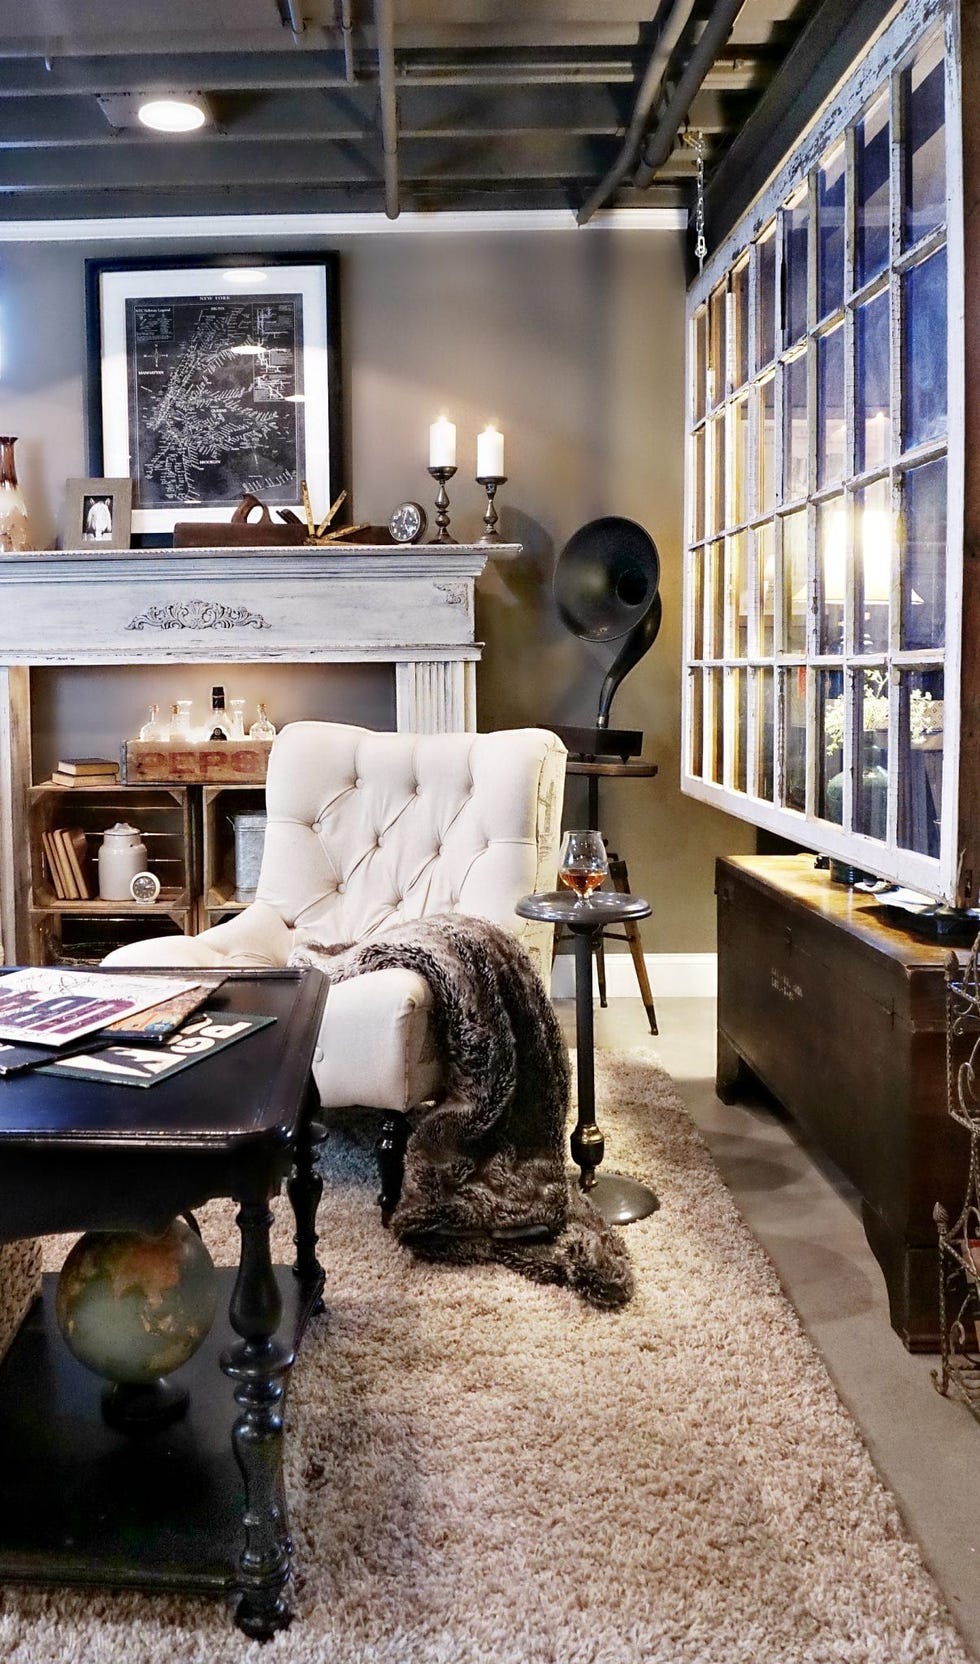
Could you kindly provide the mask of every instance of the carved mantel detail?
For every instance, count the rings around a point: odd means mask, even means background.
[[[152,606],[136,616],[125,626],[127,630],[140,630],[145,628],[172,629],[232,629],[243,625],[263,630],[272,627],[265,618],[245,607],[237,607],[200,600],[192,600],[161,606]]]
[[[441,592],[445,597],[444,604],[450,606],[463,606],[467,604],[468,596],[466,587],[462,584],[444,583],[435,583],[435,589]]]

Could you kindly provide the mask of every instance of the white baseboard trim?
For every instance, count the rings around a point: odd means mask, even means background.
[[[655,953],[643,955],[654,1000],[665,998],[715,998],[717,990],[717,955],[713,953]],[[638,997],[637,979],[630,954],[607,952],[605,956],[607,994],[609,998]],[[556,960],[552,972],[552,993],[554,998],[574,998],[574,961],[572,953],[562,951]],[[593,965],[593,990],[599,994]]]

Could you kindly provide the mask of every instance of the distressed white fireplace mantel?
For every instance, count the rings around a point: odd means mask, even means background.
[[[26,788],[32,780],[29,671],[32,666],[84,665],[383,662],[394,665],[398,730],[428,732],[470,730],[476,727],[475,669],[483,648],[474,638],[474,587],[488,560],[519,555],[521,546],[504,543],[397,547],[159,549],[0,554],[0,937],[11,938],[10,922],[22,916],[26,900]]]

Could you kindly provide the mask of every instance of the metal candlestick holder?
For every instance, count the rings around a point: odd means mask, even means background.
[[[487,494],[487,507],[483,518],[486,529],[484,534],[480,541],[483,543],[501,541],[496,528],[499,517],[495,507],[494,499],[498,486],[507,482],[507,476],[484,476],[477,476],[477,482],[484,486]]]
[[[455,466],[429,466],[428,471],[433,479],[439,481],[439,489],[435,499],[437,533],[429,542],[435,544],[457,542],[449,533],[448,528],[450,522],[449,507],[449,499],[445,488],[446,482],[454,476],[457,470]]]

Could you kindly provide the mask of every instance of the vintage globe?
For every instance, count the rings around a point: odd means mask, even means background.
[[[175,1219],[160,1235],[146,1235],[134,1232],[88,1233],[74,1245],[64,1263],[57,1286],[56,1313],[60,1330],[71,1352],[85,1366],[110,1381],[135,1386],[149,1386],[184,1364],[201,1345],[215,1317],[218,1282],[211,1256],[198,1235],[181,1219]]]

